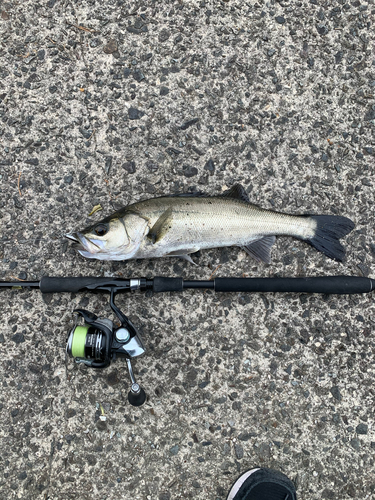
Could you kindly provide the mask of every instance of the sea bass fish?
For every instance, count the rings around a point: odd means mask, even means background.
[[[93,225],[78,232],[67,234],[66,237],[75,242],[75,247],[81,255],[87,258],[103,260],[119,260],[176,256],[192,261],[190,254],[202,249],[232,246],[239,246],[258,261],[270,263],[270,252],[277,235],[286,235],[305,241],[329,257],[341,262],[346,252],[339,240],[350,232],[354,227],[354,223],[346,217],[327,215],[290,215],[263,209],[250,203],[246,191],[241,185],[237,184],[220,196],[192,195],[186,194],[154,198],[128,205]]]

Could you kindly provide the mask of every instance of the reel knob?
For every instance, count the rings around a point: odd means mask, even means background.
[[[131,387],[131,389],[128,394],[128,399],[129,403],[133,406],[139,406],[143,405],[146,400],[146,394],[142,387],[140,387],[137,383],[133,383]]]

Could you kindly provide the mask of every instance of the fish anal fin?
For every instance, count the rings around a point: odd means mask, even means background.
[[[148,232],[147,237],[151,240],[153,244],[161,240],[166,233],[169,229],[172,221],[172,209],[170,206],[157,220]]]
[[[231,188],[227,190],[220,196],[225,197],[236,199],[250,203],[250,201],[245,189],[241,184],[236,184],[231,187]]]
[[[266,236],[260,239],[250,243],[247,245],[242,247],[249,255],[259,262],[264,262],[268,264],[271,262],[271,249],[276,240],[276,237],[272,235],[273,236]]]
[[[195,265],[197,265],[192,259],[189,254],[197,252],[200,249],[197,247],[193,247],[191,248],[183,249],[171,252],[166,255],[166,256],[171,257],[178,257],[191,263]]]

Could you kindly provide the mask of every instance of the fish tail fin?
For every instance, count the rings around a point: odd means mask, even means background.
[[[342,261],[345,255],[345,249],[340,243],[339,239],[345,236],[352,231],[355,225],[350,219],[342,216],[320,215],[313,215],[309,217],[316,222],[316,227],[314,236],[306,240],[310,244],[319,251],[331,258],[340,262]]]

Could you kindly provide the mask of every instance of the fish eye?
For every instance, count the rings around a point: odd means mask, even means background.
[[[100,236],[104,236],[108,231],[108,227],[106,225],[102,224],[98,224],[95,228],[94,230],[97,235]]]

